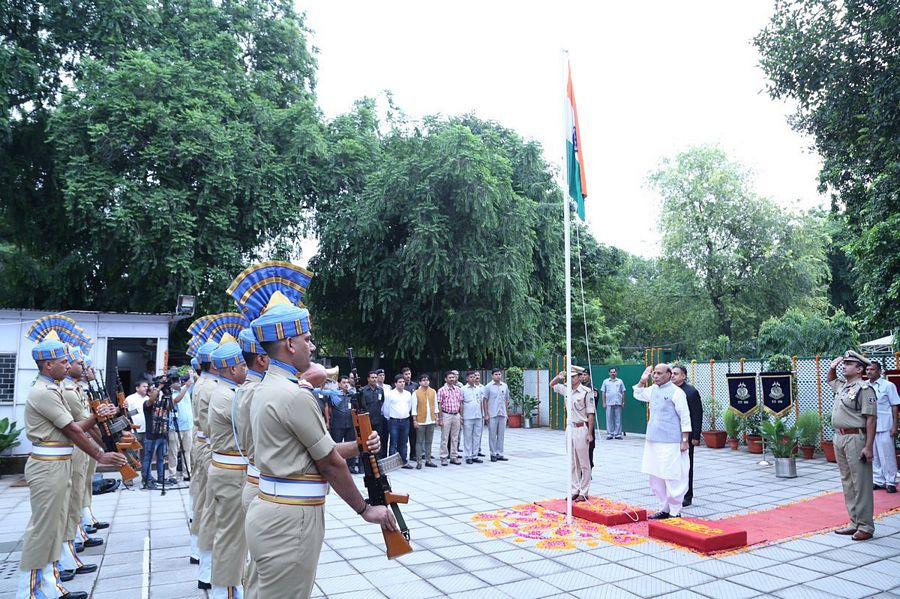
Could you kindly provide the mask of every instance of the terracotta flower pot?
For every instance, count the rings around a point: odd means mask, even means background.
[[[518,414],[508,414],[508,418],[507,425],[510,428],[522,428],[522,415]]]
[[[802,452],[803,458],[808,460],[813,459],[815,451],[815,446],[800,446],[800,451]]]
[[[748,449],[748,452],[752,454],[762,454],[763,450],[762,437],[754,435],[747,435],[746,437]]]
[[[727,440],[729,446],[731,450],[737,450],[739,449],[740,439],[730,438]]]
[[[705,443],[710,449],[722,449],[725,445],[727,435],[725,431],[715,430],[710,430],[701,432]]]
[[[832,441],[823,441],[822,446],[823,452],[827,461],[834,463],[836,462],[836,457],[834,447]]]

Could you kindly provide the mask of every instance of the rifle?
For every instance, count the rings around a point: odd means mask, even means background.
[[[368,500],[370,505],[384,505],[390,507],[400,528],[399,532],[382,529],[388,559],[392,559],[414,551],[409,543],[410,534],[399,508],[400,503],[406,504],[409,500],[409,494],[397,494],[393,492],[386,476],[381,469],[384,463],[379,463],[374,455],[369,452],[365,443],[372,431],[369,413],[352,410],[352,417],[355,430],[357,443],[364,472],[364,483],[368,492]]]
[[[101,403],[112,404],[108,396],[101,392],[101,388],[98,382],[92,377],[88,382],[87,388],[90,406],[95,415],[105,451],[122,453],[126,459],[126,464],[120,467],[119,471],[123,482],[129,482],[137,477],[136,469],[141,470],[141,464],[136,451],[142,447],[130,432],[129,422],[122,416],[117,416],[113,418],[108,418],[98,415],[97,411]],[[126,433],[130,437],[125,437]],[[96,384],[96,388],[92,384]]]

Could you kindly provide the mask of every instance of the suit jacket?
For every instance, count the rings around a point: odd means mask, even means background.
[[[686,382],[680,387],[685,394],[689,408],[692,431],[690,437],[693,440],[700,440],[703,423],[703,407],[700,395],[696,388]]]

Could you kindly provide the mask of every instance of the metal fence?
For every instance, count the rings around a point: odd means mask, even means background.
[[[788,425],[794,424],[798,415],[805,412],[812,412],[821,415],[831,413],[834,396],[826,381],[829,364],[833,357],[818,356],[814,357],[793,358],[793,370],[797,386],[797,391],[793,410],[784,418]],[[747,359],[734,361],[707,361],[703,362],[691,361],[688,366],[690,382],[696,387],[705,401],[715,402],[720,414],[724,413],[729,405],[726,375],[730,373],[757,373],[768,369],[766,362],[758,359]],[[885,370],[897,369],[897,354],[873,355],[868,357],[879,359]],[[711,429],[710,410],[704,410],[704,429]],[[829,440],[834,430],[826,426],[823,432],[824,439]],[[720,429],[724,426],[720,415],[715,423]]]

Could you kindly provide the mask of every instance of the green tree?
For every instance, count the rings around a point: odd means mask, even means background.
[[[811,312],[793,308],[780,317],[767,319],[760,327],[758,341],[763,356],[778,354],[804,356],[841,354],[848,348],[858,347],[859,339],[856,325],[852,319],[840,311],[830,316],[817,312]]]
[[[0,267],[7,282],[0,294],[2,304],[41,307],[152,311],[169,310],[177,293],[197,293],[202,310],[227,306],[223,290],[234,273],[258,256],[289,257],[319,184],[326,150],[314,93],[315,62],[307,45],[303,20],[288,1],[258,0],[218,3],[205,0],[180,0],[165,4],[44,2],[29,5],[37,14],[18,18],[38,31],[27,45],[12,46],[13,57],[27,56],[36,73],[28,78],[30,103],[13,95],[6,75],[7,117],[13,132],[1,151],[14,159],[3,165],[1,178],[7,182],[0,222],[6,243],[0,247]]]
[[[761,54],[761,64],[770,81],[769,92],[773,98],[795,100],[797,109],[790,122],[798,130],[811,135],[824,163],[819,175],[821,191],[832,191],[834,214],[842,214],[848,224],[838,240],[852,257],[856,279],[853,290],[868,328],[892,328],[900,321],[900,202],[900,34],[900,6],[892,0],[777,0],[772,20],[754,41]]]
[[[486,133],[480,137],[461,121],[432,119],[410,134],[396,128],[384,137],[379,160],[358,193],[346,193],[332,200],[329,211],[319,213],[319,251],[310,264],[318,276],[309,296],[318,321],[325,330],[347,330],[364,347],[398,357],[467,358],[475,363],[509,360],[513,350],[526,347],[540,324],[540,300],[532,295],[533,257],[538,223],[536,200],[520,195],[513,187],[514,162],[495,146],[501,141]]]
[[[820,219],[813,215],[793,216],[753,192],[748,173],[716,147],[696,147],[665,161],[662,167],[650,176],[650,182],[663,198],[660,226],[663,254],[676,267],[685,268],[696,279],[704,301],[712,305],[716,318],[717,334],[740,340],[753,337],[762,321],[793,306],[821,305],[824,299],[824,286],[828,279],[825,255],[826,235]]]

